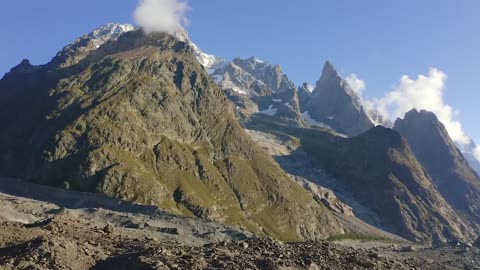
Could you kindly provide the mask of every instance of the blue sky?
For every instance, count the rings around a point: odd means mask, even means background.
[[[365,98],[381,97],[397,85],[402,75],[408,75],[414,80],[418,74],[428,75],[431,67],[437,68],[448,76],[445,85],[445,102],[460,113],[454,117],[461,121],[467,134],[480,142],[480,129],[477,118],[479,114],[478,103],[480,96],[478,83],[480,56],[480,1],[414,0],[396,1],[374,0],[331,0],[327,1],[311,0],[298,1],[276,0],[250,0],[236,1],[214,0],[189,0],[192,10],[187,14],[191,22],[188,28],[192,40],[206,52],[227,58],[255,56],[260,59],[281,64],[285,73],[298,84],[304,81],[314,83],[318,79],[325,60],[330,59],[343,75],[355,73],[366,82]],[[2,3],[0,18],[3,33],[0,54],[0,74],[4,73],[24,58],[28,58],[35,64],[46,63],[65,45],[80,35],[108,22],[133,23],[132,15],[137,0],[90,0],[76,1],[54,0],[43,1],[31,0],[15,0]]]

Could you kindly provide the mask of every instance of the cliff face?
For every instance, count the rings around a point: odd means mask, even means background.
[[[404,119],[397,119],[394,128],[396,130],[406,138],[419,161],[421,162],[431,177],[435,185],[449,203],[472,224],[478,227],[480,220],[480,178],[476,172],[470,167],[468,162],[460,151],[453,142],[444,126],[433,113],[422,110],[423,111],[412,110],[406,114]]]
[[[337,131],[350,136],[354,136],[366,131],[370,128],[374,126],[362,105],[360,98],[351,89],[347,82],[341,78],[330,62],[326,62],[321,77],[312,93],[306,110],[310,116],[314,120],[328,125]]]
[[[396,131],[378,126],[358,136],[351,138],[342,138],[326,133],[320,136],[308,136],[302,139],[306,151],[318,160],[318,164],[330,174],[347,186],[349,190],[357,199],[376,213],[381,219],[381,226],[397,234],[413,241],[428,242],[444,242],[448,240],[470,238],[474,237],[473,230],[462,221],[433,185],[430,177],[412,152],[406,140],[399,135]]]
[[[90,52],[80,60],[65,67],[57,65],[17,70],[13,70],[0,81],[0,94],[5,97],[0,115],[4,131],[0,136],[0,174],[21,178],[44,184],[85,191],[97,191],[113,197],[159,206],[170,211],[238,225],[258,234],[266,234],[286,240],[323,238],[343,231],[325,207],[314,201],[307,191],[287,177],[274,161],[250,140],[235,119],[232,109],[223,93],[196,59],[191,47],[171,36],[160,34],[145,35],[140,31],[130,31]]]

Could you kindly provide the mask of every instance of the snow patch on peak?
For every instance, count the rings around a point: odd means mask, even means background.
[[[244,90],[243,90],[233,83],[232,81],[228,80],[223,80],[223,77],[222,80],[220,83],[221,87],[224,89],[228,89],[233,91],[239,94],[246,95],[247,95],[247,92]]]
[[[220,84],[224,79],[224,75],[216,74],[212,75],[211,76],[217,84]]]
[[[66,47],[67,48],[80,47],[84,47],[83,42],[87,40],[96,48],[98,48],[107,42],[111,40],[116,40],[123,34],[135,30],[135,28],[133,25],[129,24],[110,23],[99,28],[88,34],[86,34],[80,37],[71,44]]]
[[[121,34],[135,30],[134,26],[130,24],[109,23],[109,24],[103,26],[93,31],[92,33],[88,34],[88,36],[94,39],[117,39]]]
[[[269,109],[259,111],[258,113],[261,114],[269,115],[271,116],[275,116],[278,110],[279,109],[273,108],[273,105],[271,105],[267,108]]]
[[[185,42],[189,41],[189,35],[185,28],[181,27],[178,27],[173,34],[177,39],[183,42]]]
[[[264,63],[264,61],[258,59],[254,57],[253,56],[253,61],[254,61],[258,63]]]
[[[200,63],[203,66],[207,69],[211,69],[213,68],[220,63],[221,63],[225,62],[223,60],[216,57],[216,56],[204,53],[197,45],[190,40],[188,32],[185,28],[179,26],[175,32],[174,31],[174,36],[179,40],[186,43],[191,47],[193,48],[195,55],[197,59]]]
[[[304,117],[310,125],[315,126],[322,127],[320,128],[333,129],[328,125],[323,123],[315,120],[311,117],[308,111],[305,111],[303,114]]]
[[[65,46],[62,50],[61,49],[49,64],[60,67],[66,67],[79,62],[90,52],[96,50],[109,41],[115,41],[123,34],[135,30],[136,28],[129,24],[110,23],[99,28],[87,34],[82,35],[70,44]]]

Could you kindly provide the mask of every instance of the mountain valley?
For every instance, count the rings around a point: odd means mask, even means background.
[[[315,87],[292,82],[280,67],[255,58],[228,60],[204,53],[189,37],[186,29],[180,28],[173,34],[157,33],[148,34],[130,25],[108,24],[66,45],[47,65],[35,66],[25,59],[0,80],[0,206],[0,221],[4,228],[0,236],[0,269],[60,269],[68,260],[83,261],[76,269],[118,269],[120,261],[125,269],[297,269],[433,269],[480,269],[480,210],[480,177],[473,156],[474,142],[467,150],[455,144],[444,126],[432,112],[414,109],[393,124],[367,105],[329,61],[325,64]]]

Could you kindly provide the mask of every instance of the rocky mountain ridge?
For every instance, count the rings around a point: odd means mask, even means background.
[[[325,64],[321,77],[312,91],[307,84],[297,87],[282,71],[280,65],[272,65],[253,57],[228,61],[206,54],[190,40],[186,31],[182,27],[172,36],[161,34],[144,35],[140,30],[131,27],[111,24],[84,36],[64,48],[48,65],[32,66],[27,59],[10,71],[0,82],[0,120],[6,129],[0,135],[0,174],[69,189],[100,192],[118,198],[157,206],[177,214],[199,217],[239,226],[258,235],[267,235],[284,240],[320,239],[348,231],[357,232],[359,222],[349,223],[348,218],[364,210],[376,218],[359,215],[366,222],[413,241],[431,243],[454,241],[472,241],[479,231],[475,225],[477,188],[475,179],[456,171],[457,182],[464,183],[466,204],[458,204],[439,183],[438,175],[420,155],[414,138],[402,138],[395,130],[373,126],[386,122],[368,108],[329,62]],[[277,156],[262,149],[265,145],[251,139],[241,125],[295,145],[290,152]],[[471,176],[472,170],[450,140],[446,139],[435,143],[449,148],[457,167]],[[349,192],[336,194],[337,190],[320,186],[317,177],[325,174]],[[306,154],[320,174],[304,175],[297,159]]]
[[[355,213],[366,208],[375,215],[373,219],[360,212],[358,216],[371,224],[398,235],[412,241],[436,243],[449,241],[453,239],[475,239],[475,228],[465,223],[445,200],[433,184],[432,180],[421,164],[416,158],[406,140],[397,132],[391,129],[378,126],[358,136],[347,138],[331,132],[327,129],[301,128],[294,128],[277,121],[271,116],[256,116],[246,125],[250,129],[265,132],[278,136],[291,136],[315,162],[306,165],[315,167],[325,172],[334,182],[338,182],[357,203],[350,205]],[[295,159],[293,154],[281,157],[284,161]],[[287,171],[292,170],[284,166]]]
[[[470,166],[466,159],[450,137],[445,127],[433,113],[424,110],[418,111],[414,109],[408,112],[403,119],[398,119],[395,123],[394,129],[407,139],[415,155],[424,166],[434,183],[445,198],[455,209],[475,226],[480,222],[480,177]]]
[[[259,235],[270,235],[283,240],[318,239],[343,232],[337,221],[322,204],[315,201],[303,187],[291,180],[273,160],[250,140],[234,117],[232,109],[225,96],[198,61],[195,49],[172,36],[161,34],[144,35],[141,30],[125,32],[114,41],[107,42],[71,66],[51,68],[47,65],[36,71],[20,73],[13,70],[0,81],[0,93],[12,93],[1,110],[2,119],[5,129],[0,135],[1,174],[64,188],[85,191],[94,191],[118,198],[159,206],[172,212],[190,216],[195,216],[237,225]]]
[[[374,126],[366,112],[358,96],[353,91],[345,80],[342,79],[331,63],[327,61],[324,66],[321,77],[312,93],[307,106],[306,113],[315,120],[326,124],[341,133],[351,136],[357,135],[366,131]]]

